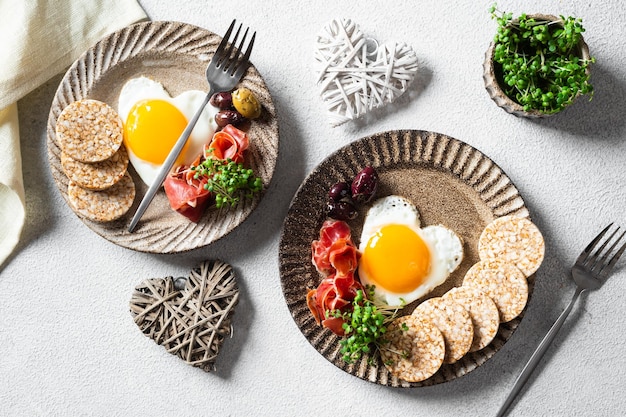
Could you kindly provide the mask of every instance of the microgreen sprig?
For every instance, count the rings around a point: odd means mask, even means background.
[[[334,317],[341,318],[345,321],[342,326],[346,337],[340,341],[342,358],[346,363],[353,363],[359,359],[365,353],[370,353],[373,347],[377,348],[381,345],[385,343],[384,336],[387,329],[386,324],[395,318],[398,310],[403,306],[393,307],[388,306],[385,304],[375,304],[373,300],[375,295],[373,286],[368,286],[365,290],[369,293],[367,298],[361,289],[357,290],[357,294],[352,303],[352,311],[342,312],[338,310],[327,312],[327,317]]]
[[[262,189],[262,181],[260,177],[255,176],[252,170],[246,168],[240,163],[236,163],[231,160],[221,160],[208,158],[198,165],[191,169],[195,171],[194,178],[199,179],[206,176],[207,182],[203,187],[215,195],[215,204],[218,209],[226,205],[235,206],[239,203],[241,194],[246,198],[251,198]]]
[[[516,19],[509,13],[499,11],[495,3],[489,10],[492,18],[497,22],[498,26],[494,41],[494,60],[501,72],[501,86],[506,94],[521,105],[525,111],[537,110],[547,114],[559,112],[572,103],[577,96],[589,94],[591,99],[593,95],[593,87],[589,82],[588,66],[595,62],[595,58],[583,59],[578,56],[578,46],[584,31],[581,18],[562,17],[558,20],[552,21],[536,19],[523,14]]]

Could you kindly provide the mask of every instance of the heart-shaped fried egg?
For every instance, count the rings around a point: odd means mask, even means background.
[[[128,80],[120,92],[118,104],[118,111],[124,123],[124,143],[128,151],[130,161],[140,177],[147,185],[151,184],[173,146],[205,99],[206,93],[198,90],[188,90],[172,98],[161,84],[146,77],[139,77]],[[205,144],[209,143],[217,127],[214,117],[218,109],[208,104],[204,109],[193,130],[175,165],[190,165],[201,153]]]
[[[407,304],[425,295],[444,282],[447,278],[460,264],[463,258],[463,247],[461,239],[451,230],[441,225],[421,227],[418,210],[411,202],[402,197],[393,195],[376,200],[367,213],[363,226],[359,248],[361,255],[358,272],[362,284],[375,287],[375,294],[391,306]]]

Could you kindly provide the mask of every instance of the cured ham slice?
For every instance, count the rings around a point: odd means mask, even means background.
[[[356,280],[354,274],[358,265],[359,253],[351,239],[351,234],[349,226],[344,221],[326,220],[320,230],[320,238],[312,243],[312,261],[318,271],[325,276],[317,288],[308,292],[307,297],[307,305],[311,311],[317,323],[329,329],[334,333],[341,336],[345,334],[343,327],[344,321],[340,314],[351,311],[353,302],[358,290],[363,288],[360,282]],[[335,316],[338,311],[340,317]]]
[[[230,135],[234,138],[237,143],[240,152],[245,151],[249,146],[249,138],[247,133],[237,128],[231,124],[226,126],[220,131]]]
[[[353,273],[347,276],[332,276],[324,279],[317,288],[308,292],[307,297],[307,304],[313,315],[317,323],[328,328],[334,333],[338,335],[343,336],[345,332],[342,326],[344,322],[343,317],[335,317],[335,312],[344,313],[352,310],[352,302],[356,296],[357,290],[362,289],[362,285],[355,279]]]
[[[203,188],[206,181],[200,181],[192,179],[189,180],[185,178],[185,172],[168,176],[164,182],[164,188],[172,209],[183,215],[193,222],[198,222],[210,200],[211,193]]]
[[[342,318],[332,317],[322,321],[322,326],[323,326],[330,329],[331,331],[339,336],[345,336],[345,330],[343,329],[343,325],[344,321]]]
[[[357,249],[351,242],[341,239],[334,242],[328,249],[328,257],[330,265],[336,272],[337,275],[342,276],[346,276],[352,274],[356,269],[358,265],[358,253]]]
[[[328,275],[337,272],[342,275],[347,275],[349,271],[356,269],[359,256],[357,249],[351,239],[351,232],[349,226],[344,221],[330,220],[326,220],[323,224],[320,230],[320,239],[312,242],[312,261],[316,268],[321,274]]]
[[[231,125],[227,125],[220,131],[215,133],[211,142],[205,152],[205,157],[224,160],[229,159],[237,163],[242,162],[244,158],[243,153],[249,146],[249,140],[248,135],[244,132]]]

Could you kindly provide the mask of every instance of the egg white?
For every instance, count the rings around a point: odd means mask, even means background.
[[[393,195],[375,200],[369,209],[364,220],[361,236],[360,246],[361,252],[367,242],[364,237],[368,239],[378,231],[383,226],[390,224],[405,224],[420,229],[421,221],[417,208],[407,199],[401,196]]]
[[[400,196],[393,195],[376,200],[368,211],[365,219],[361,235],[359,249],[363,257],[370,238],[384,226],[394,224],[406,226],[420,236],[430,251],[430,270],[425,278],[423,283],[410,291],[402,293],[395,292],[383,287],[375,281],[375,277],[370,277],[360,262],[358,272],[362,285],[374,285],[376,296],[382,301],[391,306],[396,306],[409,303],[425,295],[444,282],[448,277],[460,264],[463,258],[463,245],[461,239],[451,230],[441,225],[435,225],[421,228],[418,210],[411,202]],[[388,268],[395,268],[391,263]]]
[[[137,102],[147,99],[158,99],[166,101],[177,107],[189,122],[205,100],[206,93],[198,90],[188,90],[173,98],[169,94],[161,84],[146,77],[142,76],[127,81],[120,92],[118,100],[118,112],[125,124],[132,108]],[[220,110],[208,104],[204,109],[193,130],[188,141],[188,146],[182,156],[182,163],[189,165],[201,154],[204,145],[209,143],[218,126],[215,121],[215,114]],[[142,180],[148,185],[152,184],[162,164],[155,164],[141,159],[128,148],[129,160]]]

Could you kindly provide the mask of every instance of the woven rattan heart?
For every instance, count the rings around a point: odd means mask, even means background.
[[[238,300],[239,292],[232,266],[220,261],[203,262],[199,267],[192,270],[188,278],[176,278],[171,277],[147,279],[137,286],[130,301],[130,310],[135,322],[145,335],[151,338],[159,345],[163,345],[168,352],[177,355],[187,363],[200,368],[208,372],[214,369],[214,364],[224,339],[232,333],[230,321]]]
[[[392,102],[407,90],[418,69],[417,57],[412,48],[404,43],[387,43],[380,46],[373,39],[365,37],[359,26],[349,19],[334,19],[317,38],[315,54],[316,67],[322,99],[326,104],[332,126],[337,126],[349,121],[363,116],[370,111]]]

